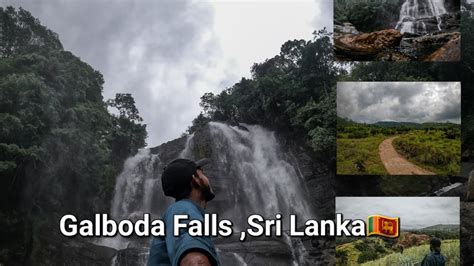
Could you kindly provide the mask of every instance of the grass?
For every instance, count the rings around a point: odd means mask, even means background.
[[[400,136],[393,141],[394,146],[397,151],[398,152],[412,162],[421,167],[441,175],[459,175],[460,169],[461,147],[461,142],[459,138],[449,139],[443,131],[439,130],[429,130],[425,131],[421,130],[416,130]]]
[[[337,174],[344,175],[384,175],[388,174],[385,169],[379,155],[378,147],[383,140],[388,138],[380,133],[379,135],[369,136],[365,138],[337,138]]]
[[[407,249],[402,253],[393,253],[380,259],[375,260],[364,263],[362,265],[370,266],[389,265],[419,265],[425,256],[425,255],[429,253],[429,244],[419,245],[421,246],[412,247]],[[441,247],[442,248],[441,252],[447,259],[447,265],[460,265],[460,240],[443,240]]]
[[[380,183],[380,187],[383,192],[387,195],[396,196],[418,196],[425,193],[429,191],[434,191],[440,188],[440,187],[449,185],[450,183],[449,177],[445,176],[418,176],[414,179],[413,176],[382,176]]]
[[[387,245],[381,238],[373,237],[363,238],[355,241],[340,245],[336,246],[336,265],[358,265],[363,262],[377,259],[391,253],[392,252]]]

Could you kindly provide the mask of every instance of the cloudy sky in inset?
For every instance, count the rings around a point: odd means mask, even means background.
[[[128,92],[133,94],[149,134],[148,145],[155,146],[178,137],[184,132],[201,110],[199,106],[200,98],[205,92],[217,93],[237,82],[243,77],[249,77],[252,64],[277,55],[282,44],[288,40],[299,39],[311,40],[314,30],[326,27],[332,31],[332,0],[268,1],[228,1],[146,0],[142,1],[84,0],[54,0],[48,1],[26,0],[3,0],[0,5],[5,6],[23,7],[39,19],[41,23],[58,34],[65,49],[72,52],[104,75],[104,99],[112,98],[117,92]]]
[[[400,227],[403,229],[419,229],[430,226],[440,224],[460,224],[460,202],[458,197],[336,197],[336,213],[342,213],[345,219],[361,219],[365,220],[370,215],[381,215],[400,218]]]
[[[380,121],[417,122],[417,123],[430,122],[447,122],[461,123],[461,86],[459,82],[339,82],[337,85],[337,116],[351,119],[358,122],[373,123]]]

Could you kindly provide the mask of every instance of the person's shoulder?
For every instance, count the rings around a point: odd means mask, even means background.
[[[169,206],[166,212],[166,214],[173,214],[171,215],[178,214],[185,214],[194,213],[198,214],[201,213],[197,205],[189,200],[180,200],[175,202]]]

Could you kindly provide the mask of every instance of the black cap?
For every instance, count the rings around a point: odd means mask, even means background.
[[[441,245],[441,240],[438,238],[434,237],[430,240],[430,244],[431,246],[439,248]]]
[[[162,187],[165,195],[173,197],[178,200],[182,199],[186,197],[190,194],[191,190],[191,183],[192,177],[196,172],[197,169],[199,169],[211,161],[207,158],[196,161],[196,162],[186,159],[179,158],[172,161],[165,167],[162,176]]]

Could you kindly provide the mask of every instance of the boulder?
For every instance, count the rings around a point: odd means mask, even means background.
[[[346,56],[354,60],[369,60],[375,57],[379,53],[386,49],[392,48],[398,45],[402,38],[402,34],[398,30],[392,29],[383,30],[369,33],[363,33],[358,35],[348,34],[335,34],[334,47],[336,56]]]
[[[461,38],[459,34],[453,36],[449,41],[440,48],[431,54],[427,57],[426,57],[424,61],[450,62],[455,61],[460,61],[461,59]]]
[[[334,32],[348,34],[360,34],[360,33],[355,27],[353,24],[346,22],[342,24],[335,24],[334,27]]]
[[[448,33],[442,33],[425,35],[418,37],[404,34],[399,46],[399,51],[411,57],[420,59],[422,61],[456,61],[456,57],[460,56],[460,32],[450,32]],[[448,44],[452,39],[452,43]]]

